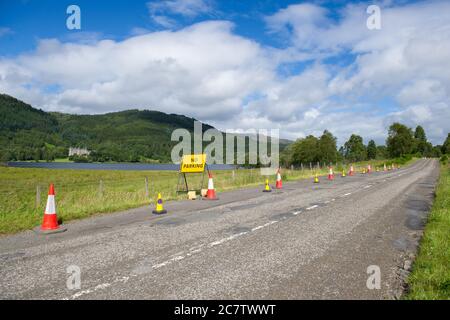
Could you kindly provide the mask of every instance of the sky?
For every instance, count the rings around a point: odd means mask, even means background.
[[[320,135],[326,128],[336,136],[340,146],[354,133],[363,136],[366,144],[371,138],[384,145],[389,125],[397,121],[414,128],[420,124],[425,128],[429,140],[435,144],[442,144],[450,129],[450,1],[303,1],[171,0],[167,1],[45,0],[0,0],[0,92],[11,95],[43,110],[82,114],[98,114],[130,109],[148,109],[190,116],[224,130],[279,129],[281,138],[296,139],[310,135]],[[72,15],[66,11],[71,4],[80,7],[80,29],[68,29],[66,21]],[[379,7],[379,16],[367,8],[372,5]]]

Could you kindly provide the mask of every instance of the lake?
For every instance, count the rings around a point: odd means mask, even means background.
[[[60,169],[90,170],[130,170],[139,171],[146,170],[159,171],[163,170],[168,171],[178,171],[180,166],[176,164],[156,164],[134,163],[75,163],[53,162],[8,162],[7,167],[26,168]],[[236,168],[236,166],[223,164],[208,165],[211,170],[231,170]]]

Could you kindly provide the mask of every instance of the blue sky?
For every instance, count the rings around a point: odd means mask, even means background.
[[[193,116],[223,129],[279,128],[282,136],[293,139],[310,134],[319,134],[325,129],[331,130],[342,144],[352,132],[383,144],[387,127],[394,121],[401,121],[410,126],[423,125],[433,143],[441,143],[450,129],[448,122],[450,89],[449,78],[443,70],[448,70],[450,14],[449,1],[375,1],[381,12],[381,30],[369,30],[366,25],[368,3],[341,1],[244,1],[230,0],[108,1],[12,0],[0,2],[0,92],[7,93],[45,110],[78,113],[101,113],[134,108],[147,108]],[[67,7],[73,3],[81,8],[81,30],[66,29]],[[424,58],[427,48],[432,48],[432,54]]]
[[[0,2],[0,16],[1,26],[11,29],[11,33],[0,38],[0,54],[5,56],[17,54],[35,49],[38,39],[46,38],[57,38],[63,41],[69,41],[74,38],[76,33],[90,33],[102,38],[122,40],[130,36],[135,28],[142,28],[151,31],[156,31],[164,29],[149,17],[147,3],[156,3],[160,1],[92,0],[65,1],[61,0],[16,0]],[[198,22],[208,20],[229,20],[235,23],[235,33],[245,36],[267,45],[282,47],[286,46],[283,40],[267,35],[264,20],[264,16],[276,13],[277,11],[299,1],[292,0],[270,1],[269,0],[259,1],[226,0],[226,1],[214,1],[214,8],[212,12],[200,13],[193,17],[167,12],[168,16],[177,21],[177,29]],[[82,10],[82,30],[78,31],[67,30],[65,23],[67,18],[66,9],[70,4],[77,4]],[[328,8],[335,10],[344,6],[349,1],[316,1],[323,4]]]

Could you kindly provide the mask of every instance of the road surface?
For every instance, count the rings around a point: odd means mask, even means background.
[[[218,201],[187,201],[167,202],[165,206],[169,213],[163,216],[151,215],[152,206],[67,223],[68,229],[65,233],[43,236],[30,231],[0,238],[0,298],[5,299],[387,299],[398,298],[402,291],[403,282],[415,253],[433,196],[438,170],[438,161],[425,159],[398,170],[346,177],[337,176],[333,182],[322,178],[318,185],[309,180],[284,184],[283,190],[270,193],[261,192],[263,187],[220,193]],[[380,270],[380,289],[368,289],[367,284],[369,266],[378,266]],[[80,268],[81,288],[67,287],[69,265]]]

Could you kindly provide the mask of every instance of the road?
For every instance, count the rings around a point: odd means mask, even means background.
[[[403,282],[415,253],[432,199],[439,168],[436,160],[422,159],[407,167],[387,172],[380,172],[343,178],[337,175],[333,182],[322,178],[319,184],[313,184],[311,180],[285,183],[283,190],[266,193],[261,192],[263,187],[220,193],[218,201],[181,201],[167,202],[165,206],[169,213],[163,216],[152,216],[150,206],[68,223],[66,233],[43,236],[30,231],[0,238],[0,298],[5,299],[387,299],[398,298],[402,291]],[[66,267],[75,265],[81,269],[81,289],[68,289],[66,284],[69,277]],[[368,277],[367,268],[374,265],[380,267],[381,289],[369,289],[366,284]]]

